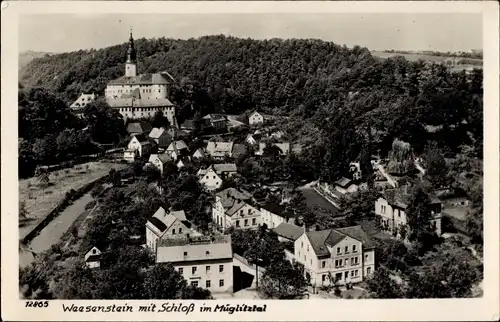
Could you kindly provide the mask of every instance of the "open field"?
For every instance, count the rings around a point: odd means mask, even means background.
[[[306,200],[306,203],[309,209],[310,209],[319,216],[338,217],[340,214],[339,210],[332,204],[312,188],[300,188],[301,191]],[[319,209],[315,207],[317,205]]]
[[[20,239],[24,236],[53,209],[66,193],[72,189],[76,190],[81,188],[92,181],[96,180],[108,174],[111,169],[119,170],[126,166],[122,164],[91,162],[67,169],[51,172],[49,176],[50,180],[49,186],[44,189],[40,185],[39,178],[32,178],[19,181],[19,200],[26,202],[26,209],[29,214],[29,219],[22,222],[19,228],[20,234]]]

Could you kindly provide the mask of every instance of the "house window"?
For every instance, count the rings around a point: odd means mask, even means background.
[[[365,254],[365,261],[368,260],[368,254]]]
[[[182,232],[182,228],[179,228],[179,232],[177,233],[181,234]]]
[[[325,268],[326,266],[326,261],[322,261],[322,268]]]
[[[243,216],[243,210],[240,210],[240,215]]]
[[[354,277],[355,275],[355,271],[351,271],[351,277]]]
[[[236,226],[239,227],[240,225],[240,224],[239,220],[236,220]]]
[[[198,281],[191,281],[191,286],[196,287],[198,287]]]
[[[210,255],[210,251],[206,251],[206,255]]]
[[[206,288],[210,288],[211,286],[211,282],[212,281],[208,280],[206,282]]]
[[[181,274],[182,276],[183,272],[183,268],[182,267],[178,269],[179,274]]]
[[[383,206],[382,204],[381,209],[382,214],[385,214],[386,210],[386,206],[384,204]]]
[[[349,246],[345,246],[345,252],[346,254],[349,253]]]
[[[326,280],[327,275],[325,274],[323,274],[322,277],[322,282],[325,282]]]
[[[307,245],[307,252],[309,252],[309,245]]]
[[[371,267],[368,267],[367,270],[367,275],[370,275],[371,273]]]
[[[192,274],[194,275],[197,271],[197,267],[195,266],[196,267],[192,267]]]
[[[252,225],[256,225],[256,218],[253,218],[252,221]]]
[[[347,279],[349,276],[349,272],[347,271],[345,272],[344,273],[344,279]]]
[[[335,267],[337,267],[341,266],[342,261],[340,260],[335,260]]]
[[[357,278],[359,274],[359,270],[355,270],[355,275]]]
[[[312,265],[312,259],[310,259],[310,265]]]
[[[248,226],[248,219],[245,219],[244,222],[244,226]]]
[[[358,263],[358,257],[355,257],[351,258],[351,265],[357,265]]]
[[[187,256],[189,254],[186,252],[184,252],[184,256]]]
[[[206,267],[206,273],[209,273],[210,271],[210,267],[208,264]]]
[[[175,235],[176,233],[175,229],[172,230],[172,235]]]
[[[345,259],[344,265],[347,266],[348,264],[348,259]]]
[[[213,176],[213,179],[215,179],[215,176]]]
[[[224,281],[222,278],[219,282],[219,286],[222,287],[224,286]]]
[[[352,247],[352,251],[353,253],[357,252],[356,247],[356,245],[353,245]]]
[[[337,254],[341,254],[341,248],[339,247],[337,247]]]
[[[219,265],[219,271],[221,274],[224,270],[224,265]]]
[[[206,179],[209,179],[209,176],[207,174]]]
[[[337,280],[341,280],[342,278],[342,273],[336,273],[335,278]]]
[[[303,242],[301,242],[301,248],[303,248]]]

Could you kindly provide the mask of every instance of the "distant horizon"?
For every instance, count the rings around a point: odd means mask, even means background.
[[[461,13],[418,13],[390,14],[386,13],[366,14],[342,14],[97,14],[64,14],[24,15],[19,21],[19,53],[28,51],[52,53],[56,54],[81,50],[100,49],[121,44],[127,41],[130,28],[132,28],[135,39],[152,39],[157,38],[188,39],[219,35],[239,38],[260,40],[277,38],[282,39],[317,39],[352,48],[356,45],[367,48],[371,51],[409,51],[466,52],[483,48],[482,39],[482,18],[481,14]]]

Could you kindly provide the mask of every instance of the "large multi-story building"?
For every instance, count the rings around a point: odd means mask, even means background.
[[[294,247],[294,257],[296,261],[304,265],[306,277],[312,285],[321,286],[337,282],[338,284],[355,283],[360,282],[375,271],[375,254],[374,247],[367,233],[363,230],[361,226],[353,226],[344,228],[315,231],[309,231],[305,230],[301,236],[295,240]]]
[[[401,237],[402,226],[405,226],[407,233],[409,229],[407,215],[407,211],[410,195],[405,187],[395,189],[386,189],[375,202],[375,214],[381,218],[381,224],[383,231],[387,232],[397,237]],[[441,230],[442,206],[441,202],[438,198],[431,196],[429,206],[431,210],[431,223],[437,235],[441,235]]]
[[[173,77],[167,72],[141,74],[137,75],[137,59],[133,36],[131,31],[130,35],[125,66],[125,75],[109,82],[105,91],[105,95],[107,102],[112,108],[117,109],[124,118],[133,119],[150,117],[154,116],[156,112],[161,111],[168,119],[172,126],[177,126],[175,119],[175,107],[168,98],[170,93],[171,87],[175,81]]]
[[[215,197],[216,199],[212,209],[212,219],[218,229],[222,231],[225,231],[231,227],[234,227],[238,229],[244,229],[257,228],[261,222],[261,218],[260,211],[250,204],[252,200],[252,196],[247,192],[239,190],[235,188],[228,188],[217,193]]]
[[[231,245],[231,236],[227,235],[221,235],[217,236],[206,236],[178,239],[167,239],[159,240],[156,252],[156,263],[166,262],[171,263],[178,272],[187,280],[190,285],[201,287],[209,290],[213,293],[226,292],[232,292],[233,288],[233,255]]]

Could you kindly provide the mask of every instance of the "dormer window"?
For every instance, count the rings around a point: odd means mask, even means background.
[[[186,252],[184,252],[184,256],[188,256],[188,253]]]
[[[206,253],[206,255],[210,255],[210,251],[207,250]]]

